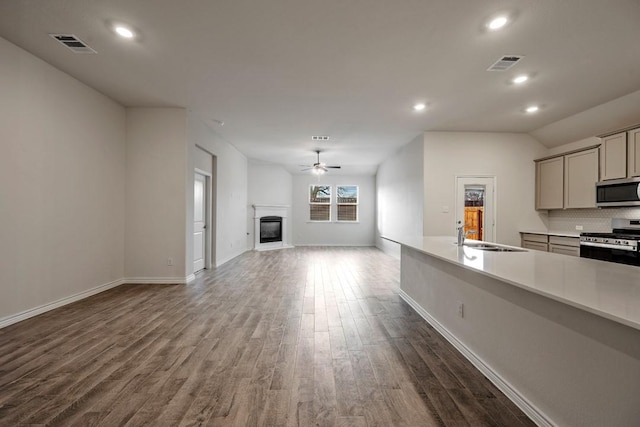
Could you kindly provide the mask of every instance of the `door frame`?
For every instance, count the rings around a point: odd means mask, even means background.
[[[211,203],[212,199],[212,173],[194,167],[194,180],[196,174],[201,175],[205,177],[205,199],[204,203],[205,207],[205,253],[204,255],[205,263],[204,269],[211,269],[212,265],[212,225],[211,227],[212,219],[212,207]]]
[[[460,200],[459,193],[463,190],[465,185],[481,185],[487,188],[488,184],[492,186],[491,196],[490,201],[487,195],[488,191],[485,191],[485,198],[484,223],[485,229],[483,235],[484,241],[492,242],[496,242],[497,204],[497,178],[493,175],[455,175],[455,203],[454,226],[454,231],[458,227],[457,223],[461,220],[464,225],[464,200]],[[489,222],[491,226],[489,233],[486,226]]]

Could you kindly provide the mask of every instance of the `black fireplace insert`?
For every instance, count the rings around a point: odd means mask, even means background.
[[[276,216],[268,216],[260,218],[260,243],[281,242],[282,240],[282,217]]]

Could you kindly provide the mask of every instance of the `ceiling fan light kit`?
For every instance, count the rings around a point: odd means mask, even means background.
[[[321,163],[319,159],[320,150],[316,150],[315,152],[317,155],[317,162],[312,165],[300,165],[305,169],[300,170],[303,171],[311,170],[312,174],[321,175],[329,171],[327,169],[340,169],[342,166],[334,165],[326,165],[325,163]]]

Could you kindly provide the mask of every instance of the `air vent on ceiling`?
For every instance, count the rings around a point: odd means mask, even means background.
[[[506,71],[512,67],[521,60],[525,56],[517,55],[505,55],[498,60],[486,70],[488,71]]]
[[[76,53],[91,54],[96,54],[97,52],[73,34],[48,34],[53,38],[71,50]]]
[[[311,137],[313,141],[327,141],[331,138],[328,136],[313,136]]]

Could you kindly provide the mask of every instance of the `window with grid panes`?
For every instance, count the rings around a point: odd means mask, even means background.
[[[310,216],[310,221],[331,221],[331,186],[321,185],[311,185],[310,188],[309,198]]]
[[[338,185],[336,189],[337,221],[348,221],[353,222],[358,221],[358,211],[359,191],[358,186],[352,185]]]

